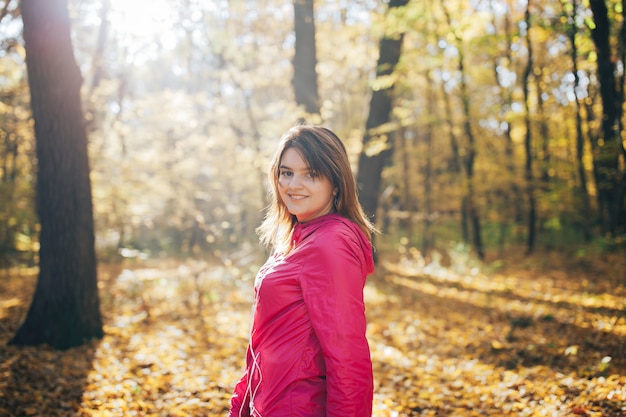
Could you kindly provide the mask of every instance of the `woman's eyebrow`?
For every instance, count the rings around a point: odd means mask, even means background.
[[[282,164],[277,168],[282,169],[284,169],[293,171],[294,169],[288,166]],[[314,171],[314,169],[310,167],[307,167],[301,170],[306,171],[310,172]]]

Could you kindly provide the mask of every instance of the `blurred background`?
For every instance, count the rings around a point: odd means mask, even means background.
[[[462,245],[479,257],[493,259],[513,253],[553,250],[583,257],[592,251],[612,251],[625,247],[625,156],[622,126],[625,39],[623,3],[616,1],[443,0],[439,1],[309,0],[69,0],[73,48],[83,78],[82,97],[88,133],[98,253],[101,260],[123,257],[219,257],[238,250],[259,250],[255,233],[266,204],[265,175],[268,162],[281,134],[300,120],[327,125],[344,140],[354,164],[368,210],[384,233],[378,247],[412,247],[427,255],[435,250],[446,253]],[[36,159],[19,1],[0,0],[0,266],[37,263],[38,233],[34,193]],[[376,98],[381,93],[390,99],[391,107],[381,109]],[[368,165],[368,158],[378,158],[382,169]],[[303,89],[313,100],[302,99],[297,87]],[[368,180],[365,174],[372,174],[381,184]]]

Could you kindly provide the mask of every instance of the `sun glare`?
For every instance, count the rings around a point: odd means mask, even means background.
[[[150,54],[151,47],[157,44],[163,48],[172,47],[175,43],[174,22],[176,18],[176,3],[164,0],[111,0],[110,18],[111,30],[117,34],[121,46],[128,48],[128,52],[141,59],[141,55]]]

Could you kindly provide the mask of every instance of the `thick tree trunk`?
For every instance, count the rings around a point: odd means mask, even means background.
[[[391,137],[391,131],[385,127],[389,122],[391,117],[393,84],[382,88],[374,90],[370,101],[370,108],[363,140],[363,149],[360,154],[358,166],[357,182],[360,192],[359,196],[361,204],[366,214],[371,218],[375,216],[378,205],[381,185],[381,177],[384,166],[388,163],[393,151],[393,141]],[[380,77],[392,74],[400,58],[404,34],[393,37],[385,36],[380,41],[376,75]],[[389,9],[398,8],[406,5],[409,0],[389,0]]]
[[[86,132],[80,97],[81,75],[74,58],[71,42],[66,0],[23,0],[22,5],[26,59],[35,129],[38,162],[37,185],[37,212],[41,223],[40,244],[40,271],[34,296],[26,319],[12,340],[12,344],[33,345],[45,343],[57,348],[64,349],[79,345],[91,339],[103,336],[98,294],[93,219]]]
[[[314,4],[314,0],[293,0],[294,14],[295,50],[293,61],[294,74],[293,81],[293,85],[297,104],[304,107],[306,113],[320,115],[320,109],[316,68],[317,62],[315,33]]]
[[[623,143],[621,139],[622,96],[621,77],[619,84],[615,76],[616,70],[614,57],[611,51],[610,30],[610,23],[607,7],[604,0],[590,0],[589,4],[593,13],[593,18],[595,25],[591,32],[597,53],[597,69],[603,108],[602,129],[602,136],[594,145],[594,162],[597,168],[597,179],[598,201],[603,232],[615,237],[625,231],[626,222],[624,214],[624,172],[620,171],[619,162],[620,155],[626,156]],[[624,43],[625,39],[619,39],[619,43]]]

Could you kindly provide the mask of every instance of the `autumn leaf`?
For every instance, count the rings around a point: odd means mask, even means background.
[[[626,359],[623,353],[626,323],[613,320],[617,298],[626,296],[624,288],[607,285],[612,290],[591,295],[578,285],[587,276],[568,273],[555,280],[555,270],[533,275],[515,270],[497,274],[461,273],[414,258],[418,253],[413,251],[403,261],[382,256],[382,264],[365,287],[370,345],[375,375],[374,417],[409,416],[600,416],[623,416],[626,410]],[[35,284],[35,276],[10,275],[0,286],[0,342],[0,415],[13,416],[201,416],[226,414],[233,385],[241,375],[253,301],[251,281],[241,279],[233,265],[165,261],[126,269],[102,264],[99,276],[107,277],[101,286],[106,337],[70,351],[55,351],[46,347],[22,348],[5,345],[24,316]],[[505,340],[514,326],[513,338]]]

